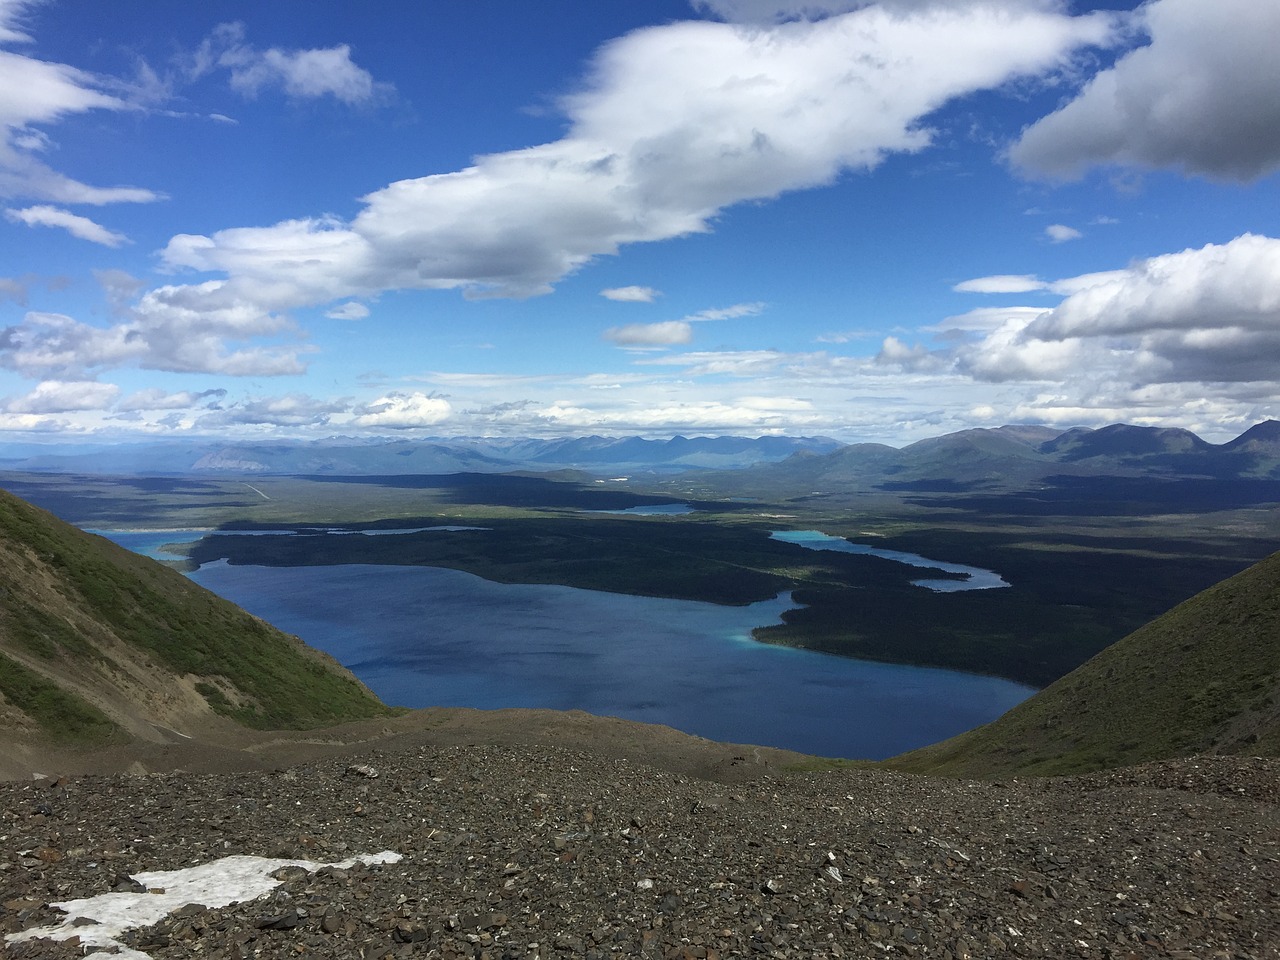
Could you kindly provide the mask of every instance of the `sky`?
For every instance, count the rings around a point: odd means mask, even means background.
[[[1187,428],[1218,442],[1280,412],[1280,61],[1280,3],[1260,0],[880,0],[480,1],[361,6],[343,0],[102,3],[98,0],[0,0],[0,443],[158,438],[787,435],[900,444],[965,428],[1027,422],[1062,428],[1123,423]]]

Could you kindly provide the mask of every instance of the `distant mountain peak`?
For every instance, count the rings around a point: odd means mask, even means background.
[[[1158,455],[1194,453],[1209,451],[1214,446],[1186,429],[1138,426],[1127,424],[1112,424],[1095,430],[1073,429],[1040,445],[1040,451],[1065,461],[1082,460],[1096,457],[1131,458]]]
[[[1254,425],[1234,439],[1222,445],[1222,449],[1233,451],[1241,448],[1260,445],[1280,445],[1280,421],[1269,419]]]

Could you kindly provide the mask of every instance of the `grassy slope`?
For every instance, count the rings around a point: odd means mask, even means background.
[[[1280,756],[1280,557],[1280,552],[1186,601],[1120,641],[996,721],[952,739],[885,762],[901,770],[963,776],[995,776],[1074,773],[1198,753],[1237,753]]]
[[[301,728],[378,715],[387,709],[353,677],[330,660],[153,561],[132,554],[99,537],[87,534],[0,490],[0,657],[0,694],[10,709],[16,708],[52,735],[92,741],[109,738],[114,725],[81,695],[96,686],[106,692],[123,677],[121,651],[132,665],[140,658],[150,664],[159,688],[190,674],[214,711],[257,728]]]

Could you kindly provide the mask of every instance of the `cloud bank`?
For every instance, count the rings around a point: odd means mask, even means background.
[[[42,200],[62,204],[84,204],[97,205],[122,202],[148,202],[160,198],[154,191],[130,186],[100,187],[86,184],[61,174],[41,159],[53,144],[41,128],[75,114],[96,110],[120,111],[130,109],[132,105],[109,91],[110,84],[93,75],[70,66],[31,58],[4,48],[0,51],[0,121],[0,197]],[[36,0],[0,0],[0,45],[19,46],[31,40],[20,25],[37,5]]]
[[[909,357],[887,350],[882,352],[883,362],[953,364],[956,370],[984,382],[1004,382],[1016,380],[1140,385],[1186,383],[1219,384],[1261,383],[1270,391],[1280,390],[1280,240],[1246,233],[1232,241],[1144,259],[1122,269],[1043,284],[1031,278],[996,276],[959,285],[988,293],[999,287],[1053,290],[1067,295],[1052,309],[1029,307],[995,309],[934,328],[981,333],[953,347]]]
[[[1280,4],[1255,0],[1156,0],[1140,8],[1141,25],[1151,42],[1126,54],[1111,68],[1094,76],[1075,99],[1029,127],[1010,150],[1010,159],[1023,173],[1073,179],[1094,165],[1119,165],[1143,168],[1169,168],[1219,179],[1249,181],[1280,168],[1280,74],[1273,41],[1280,35]]]
[[[931,7],[909,14],[869,8],[814,22],[791,22],[765,29],[710,22],[683,22],[638,30],[601,48],[581,91],[562,100],[570,128],[562,140],[481,158],[465,170],[399,181],[364,197],[363,208],[349,223],[320,218],[174,238],[163,253],[169,267],[226,274],[238,294],[251,298],[268,289],[294,307],[389,289],[460,289],[472,296],[526,297],[548,292],[554,283],[599,256],[613,254],[626,244],[658,241],[706,231],[718,212],[734,204],[827,184],[846,171],[873,168],[891,153],[921,151],[932,139],[921,118],[954,98],[1064,66],[1081,46],[1108,42],[1113,22],[1104,16],[1071,17],[1051,11],[981,5],[969,8]]]

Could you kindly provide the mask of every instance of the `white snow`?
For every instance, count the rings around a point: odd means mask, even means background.
[[[284,867],[300,867],[311,873],[327,866],[346,869],[360,863],[369,865],[398,862],[403,857],[391,850],[375,854],[365,854],[335,863],[321,863],[305,860],[273,859],[250,856],[231,856],[209,863],[176,870],[138,873],[132,878],[154,893],[114,893],[50,904],[68,915],[60,924],[30,929],[6,936],[6,941],[15,942],[44,937],[60,942],[78,936],[83,947],[101,948],[87,956],[115,960],[152,960],[147,954],[124,946],[116,939],[128,930],[155,924],[170,913],[192,903],[212,908],[263,898],[282,882],[269,875]],[[79,920],[88,919],[95,922],[79,926],[73,925]]]

